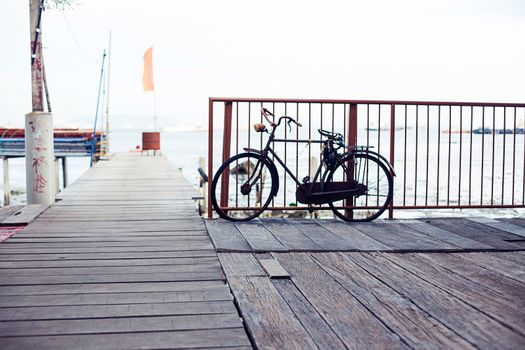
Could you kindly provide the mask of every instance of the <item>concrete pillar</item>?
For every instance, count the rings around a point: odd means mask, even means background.
[[[39,204],[50,205],[54,203],[55,197],[54,164],[54,152],[53,137],[52,114],[45,112],[33,112],[26,115],[25,122],[25,142],[26,164],[26,178],[27,204]]]

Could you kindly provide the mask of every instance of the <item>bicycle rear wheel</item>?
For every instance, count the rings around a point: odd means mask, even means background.
[[[326,182],[332,182],[347,181],[348,177],[352,178],[362,190],[358,194],[339,201],[330,202],[329,206],[337,217],[346,221],[370,221],[379,217],[386,209],[392,200],[393,192],[393,178],[390,171],[383,162],[370,155],[364,154],[347,155],[327,176]]]
[[[248,221],[260,215],[269,205],[274,195],[278,179],[274,165],[267,160],[263,162],[261,155],[254,153],[243,153],[232,157],[228,160],[219,168],[212,181],[212,195],[211,199],[214,208],[220,217],[228,220],[237,221]]]

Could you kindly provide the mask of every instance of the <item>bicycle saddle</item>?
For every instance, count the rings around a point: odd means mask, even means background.
[[[326,130],[320,129],[318,129],[318,131],[321,135],[329,138],[334,139],[342,138],[343,136],[339,133]]]

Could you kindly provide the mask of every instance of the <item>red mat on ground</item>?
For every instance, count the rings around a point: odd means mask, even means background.
[[[0,226],[0,243],[6,240],[26,227],[24,226]]]

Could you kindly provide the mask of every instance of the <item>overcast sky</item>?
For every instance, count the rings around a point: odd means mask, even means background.
[[[154,44],[154,66],[159,122],[161,126],[206,125],[207,98],[212,96],[431,100],[505,102],[525,102],[525,0],[451,0],[429,1],[417,0],[267,1],[232,0],[186,1],[165,1],[83,0],[71,9],[46,11],[43,18],[44,54],[56,126],[91,126],[94,115],[102,50],[107,47],[108,31],[112,30],[111,112],[118,126],[144,128],[152,125],[152,95],[142,91],[142,62],[144,50]],[[22,126],[25,114],[31,110],[30,85],[29,13],[28,0],[0,0],[0,80],[0,125]]]

